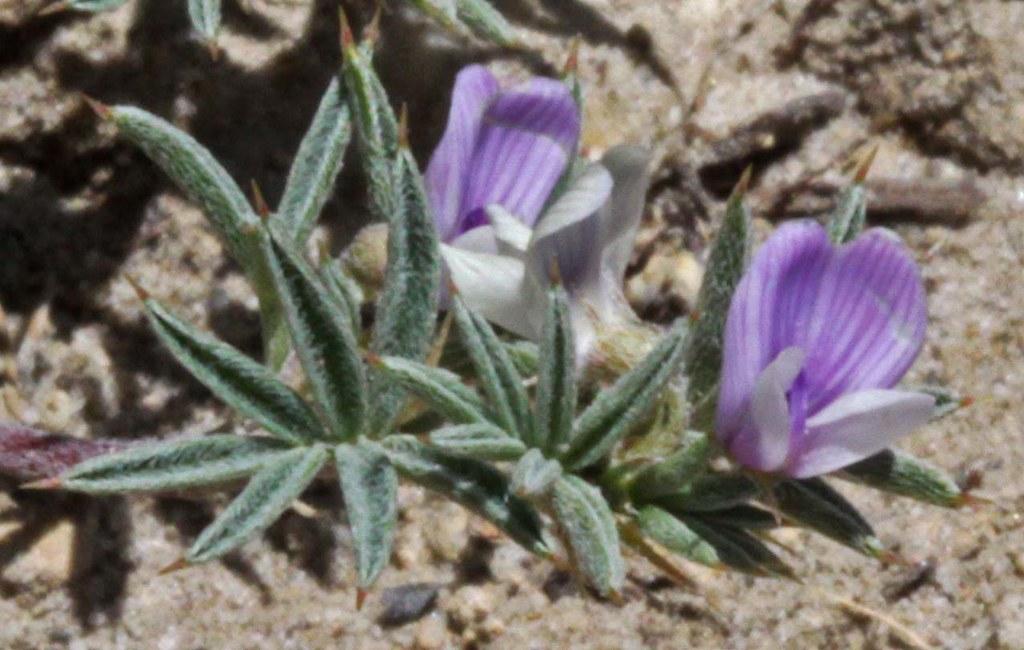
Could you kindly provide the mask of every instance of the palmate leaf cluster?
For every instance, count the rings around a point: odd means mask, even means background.
[[[625,581],[624,547],[629,547],[675,576],[677,559],[764,576],[794,577],[768,533],[780,525],[802,526],[875,558],[888,555],[867,521],[826,479],[767,480],[724,464],[711,427],[719,377],[726,310],[751,252],[751,225],[741,185],[730,199],[711,254],[694,321],[681,320],[664,332],[636,365],[606,385],[589,382],[576,360],[568,297],[555,282],[550,290],[542,337],[538,345],[509,341],[451,291],[449,309],[464,363],[441,367],[427,359],[435,339],[441,273],[437,238],[420,171],[405,142],[406,125],[394,113],[371,64],[371,46],[356,43],[346,29],[343,67],[326,91],[298,152],[277,210],[251,203],[223,168],[199,143],[158,117],[130,107],[99,107],[99,113],[157,163],[203,210],[259,296],[265,343],[263,364],[175,316],[171,309],[141,291],[152,329],[177,360],[223,402],[261,427],[260,436],[216,435],[144,446],[86,461],[56,479],[61,488],[91,493],[158,492],[237,484],[245,487],[185,553],[185,562],[208,562],[240,547],[289,508],[317,477],[339,482],[353,536],[359,588],[369,588],[389,562],[397,519],[397,494],[400,477],[435,491],[483,516],[530,552],[543,556],[561,552],[598,595],[615,597]],[[315,265],[306,256],[307,240],[340,171],[345,150],[352,139],[357,143],[373,214],[388,225],[387,268],[369,331],[363,332],[362,292],[337,260],[325,256]],[[836,477],[945,507],[960,506],[967,498],[945,474],[902,452],[888,451],[846,468]],[[836,242],[849,241],[864,225],[864,193],[859,178],[844,194],[830,222],[829,233]],[[277,370],[292,352],[304,371],[301,386],[285,384]],[[933,388],[938,398],[937,417],[955,408],[958,399]]]

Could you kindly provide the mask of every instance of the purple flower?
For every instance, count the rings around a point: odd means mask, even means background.
[[[884,229],[870,229],[848,244],[838,247],[831,244],[822,226],[804,220],[781,226],[758,252],[738,286],[731,303],[725,330],[722,376],[716,423],[719,440],[739,463],[754,470],[804,478],[835,471],[882,450],[929,419],[934,403],[932,396],[891,388],[902,378],[922,347],[927,319],[924,290],[917,267],[898,237]]]
[[[461,70],[456,79],[446,131],[432,157],[425,174],[426,186],[441,240],[459,247],[494,252],[495,244],[492,231],[486,227],[489,223],[485,209],[497,204],[528,227],[533,226],[576,150],[580,132],[579,109],[568,87],[558,80],[536,77],[505,90],[485,67],[473,65]]]

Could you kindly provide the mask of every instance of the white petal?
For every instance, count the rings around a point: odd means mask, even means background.
[[[540,332],[538,318],[542,319],[544,311],[534,308],[525,279],[525,266],[521,260],[505,256],[463,250],[442,244],[441,251],[452,281],[470,308],[479,312],[484,318],[521,336],[536,340]]]
[[[921,393],[901,390],[868,389],[844,395],[807,420],[808,431],[804,449],[795,460],[789,474],[798,478],[814,476],[834,471],[886,449],[896,440],[924,424],[931,418],[935,400],[932,396]]]
[[[495,229],[491,226],[479,226],[468,231],[460,235],[451,241],[448,245],[455,248],[468,251],[493,254],[499,252]]]
[[[487,207],[485,211],[491,223],[497,243],[497,249],[500,254],[514,257],[523,258],[527,250],[532,234],[532,230],[517,218],[500,205],[494,204]]]
[[[801,370],[805,356],[804,351],[796,347],[791,347],[783,350],[765,369],[757,378],[751,400],[751,412],[756,431],[755,455],[759,460],[759,468],[769,472],[782,467],[789,452],[792,430],[792,426],[787,394]]]
[[[633,251],[636,232],[642,217],[650,175],[649,169],[651,157],[649,151],[641,147],[622,145],[610,149],[602,159],[601,163],[611,174],[614,186],[610,200],[601,211],[600,222],[603,272],[608,281],[620,285]]]

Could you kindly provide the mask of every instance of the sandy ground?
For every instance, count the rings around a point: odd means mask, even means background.
[[[0,648],[284,648],[495,647],[674,648],[881,647],[1024,648],[1024,449],[1019,395],[1024,394],[1024,219],[1024,77],[1016,63],[1024,57],[1024,3],[989,0],[780,0],[760,3],[731,0],[496,0],[521,31],[528,51],[511,53],[451,41],[400,11],[386,12],[379,63],[397,101],[409,103],[416,153],[425,160],[442,127],[452,76],[468,60],[490,61],[504,71],[552,70],[563,62],[570,37],[582,36],[580,71],[587,86],[585,144],[596,151],[620,141],[640,141],[656,150],[659,167],[629,287],[638,309],[656,320],[681,312],[692,297],[706,236],[721,213],[721,200],[747,163],[756,165],[752,198],[759,215],[776,219],[827,208],[842,160],[867,141],[879,143],[871,220],[896,228],[913,247],[927,281],[931,323],[926,346],[909,380],[942,382],[975,398],[974,406],[914,434],[902,446],[962,477],[978,479],[993,505],[952,512],[842,486],[873,520],[883,541],[921,565],[885,567],[805,532],[782,531],[803,584],[699,573],[694,589],[675,588],[641,560],[631,560],[626,602],[621,606],[590,599],[569,578],[504,541],[490,542],[482,523],[416,489],[402,489],[402,524],[393,565],[362,612],[355,612],[350,543],[338,494],[326,488],[306,497],[325,514],[313,520],[290,514],[231,560],[158,578],[220,506],[162,499],[90,500],[0,491]],[[228,2],[222,56],[216,61],[189,35],[183,2],[135,0],[109,15],[35,17],[38,0],[0,0],[0,416],[78,435],[139,437],[241,427],[158,348],[123,277],[132,273],[160,299],[244,349],[259,349],[253,298],[199,215],[144,158],[96,123],[78,94],[142,106],[173,120],[209,146],[241,183],[255,178],[270,198],[279,195],[289,159],[338,59],[335,5],[329,0]],[[357,174],[345,173],[321,234],[338,251],[364,218]],[[366,18],[366,7],[348,2],[352,15]]]

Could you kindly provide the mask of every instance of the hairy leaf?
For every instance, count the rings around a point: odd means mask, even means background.
[[[460,454],[481,460],[502,461],[516,460],[527,450],[526,446],[519,440],[493,424],[485,423],[479,423],[446,427],[430,432],[430,442],[436,447],[454,454]]]
[[[221,18],[221,0],[188,0],[188,12],[193,28],[208,41],[214,41],[220,28]]]
[[[66,7],[80,11],[95,12],[112,10],[121,6],[127,2],[127,0],[62,0],[67,3]]]
[[[715,548],[680,520],[664,510],[653,506],[644,506],[635,516],[635,521],[645,536],[669,550],[689,560],[713,567],[719,567],[722,563]]]
[[[967,498],[955,481],[943,471],[902,451],[894,450],[886,450],[845,468],[839,476],[883,491],[908,497],[924,502],[945,507],[955,508],[965,504]]]
[[[539,449],[530,449],[520,458],[513,471],[511,478],[512,491],[527,499],[533,500],[538,499],[546,495],[553,484],[562,474],[562,469],[558,461],[546,459]]]
[[[350,110],[345,97],[345,90],[340,78],[336,76],[331,81],[321,100],[316,113],[308,130],[302,140],[292,165],[278,209],[272,218],[299,246],[306,242],[324,205],[332,193],[336,179],[342,167],[345,151],[352,136],[352,124]]]
[[[262,467],[291,453],[288,445],[272,438],[213,435],[199,438],[147,444],[116,453],[99,456],[78,464],[61,476],[61,487],[70,490],[98,494],[144,491],[158,492],[193,488],[241,479],[256,472]]]
[[[268,234],[264,239],[265,251],[283,308],[296,352],[331,433],[339,439],[355,437],[361,432],[366,412],[366,382],[364,368],[351,326],[351,318],[335,307],[335,301],[319,281],[316,273],[295,250],[291,243],[282,243],[277,235]]]
[[[552,493],[552,504],[556,519],[570,546],[575,563],[591,585],[603,596],[615,595],[621,588],[625,578],[625,564],[621,554],[617,527],[612,513],[599,490],[578,477],[571,475],[564,475],[554,482]]]
[[[743,503],[757,496],[760,490],[756,482],[744,474],[724,474],[716,473],[703,476],[677,492],[658,497],[653,501],[660,507],[677,514],[690,512],[695,513],[713,511],[732,507]]]
[[[144,302],[147,315],[154,330],[178,361],[225,403],[244,415],[251,418],[275,436],[296,442],[307,441],[325,437],[324,430],[314,413],[296,392],[279,381],[272,372],[229,345],[179,319],[157,301],[150,299]]]
[[[228,506],[199,536],[186,555],[186,560],[192,563],[205,562],[222,556],[237,548],[273,523],[301,494],[329,458],[329,450],[320,446],[295,449],[279,456],[262,467],[250,480],[246,487]]]
[[[805,526],[855,550],[871,556],[877,556],[882,549],[882,545],[869,524],[853,505],[820,478],[782,481],[774,486],[773,493],[778,507],[784,514]]]
[[[843,244],[853,240],[865,228],[867,196],[866,189],[863,183],[855,182],[842,190],[835,208],[827,222],[827,229],[829,237],[834,244]]]
[[[26,483],[44,480],[59,476],[77,464],[90,458],[124,450],[139,442],[131,440],[106,438],[84,439],[62,434],[56,434],[38,430],[17,423],[0,421],[0,478],[10,479],[18,483]]]
[[[681,517],[684,524],[713,547],[722,562],[734,569],[759,576],[774,576],[794,578],[795,574],[781,559],[759,540],[741,529],[726,525],[710,523],[698,516]]]
[[[502,46],[509,47],[517,45],[517,39],[511,26],[504,17],[486,0],[456,0],[458,18],[480,37]]]
[[[344,269],[338,260],[325,257],[318,268],[318,276],[321,283],[335,301],[335,308],[343,312],[348,318],[351,324],[351,330],[358,335],[362,328],[362,317],[361,310],[363,297],[362,290],[357,283]]]
[[[746,530],[769,530],[779,526],[777,515],[758,507],[747,504],[739,504],[731,507],[701,513],[702,519],[711,524],[722,524]]]
[[[382,450],[372,443],[359,443],[354,445],[346,444],[337,447],[334,454],[344,499],[347,517],[352,529],[356,556],[359,584],[363,589],[371,586],[386,566],[390,557],[397,520],[397,494],[398,484],[397,473]]]
[[[686,349],[687,329],[684,322],[679,321],[638,365],[617,380],[613,386],[599,394],[577,419],[574,425],[574,433],[569,448],[562,456],[563,465],[573,471],[589,466],[604,457],[620,439],[636,425],[642,416],[649,412],[668,383],[673,377]]]
[[[577,387],[575,361],[575,348],[567,298],[563,289],[555,288],[550,291],[539,356],[540,362],[538,378],[533,445],[550,453],[558,450],[570,439],[577,402]]]
[[[383,439],[383,444],[393,464],[407,478],[457,501],[493,523],[526,549],[538,554],[547,555],[548,551],[544,543],[540,517],[529,503],[511,493],[508,482],[504,475],[485,463],[461,456],[449,454],[421,443],[411,436],[393,435]]]
[[[521,377],[532,377],[538,373],[540,364],[539,357],[539,349],[537,345],[531,341],[522,341],[504,342],[505,349]]]
[[[708,435],[702,432],[686,431],[679,449],[663,460],[640,471],[633,480],[630,490],[631,498],[636,502],[646,502],[658,497],[678,492],[697,479],[706,471],[709,460],[714,450]]]
[[[377,365],[378,371],[397,386],[404,388],[425,401],[440,414],[452,422],[463,424],[484,423],[489,421],[486,415],[486,409],[480,397],[470,388],[464,384],[459,376],[447,370],[396,357],[382,357]]]

